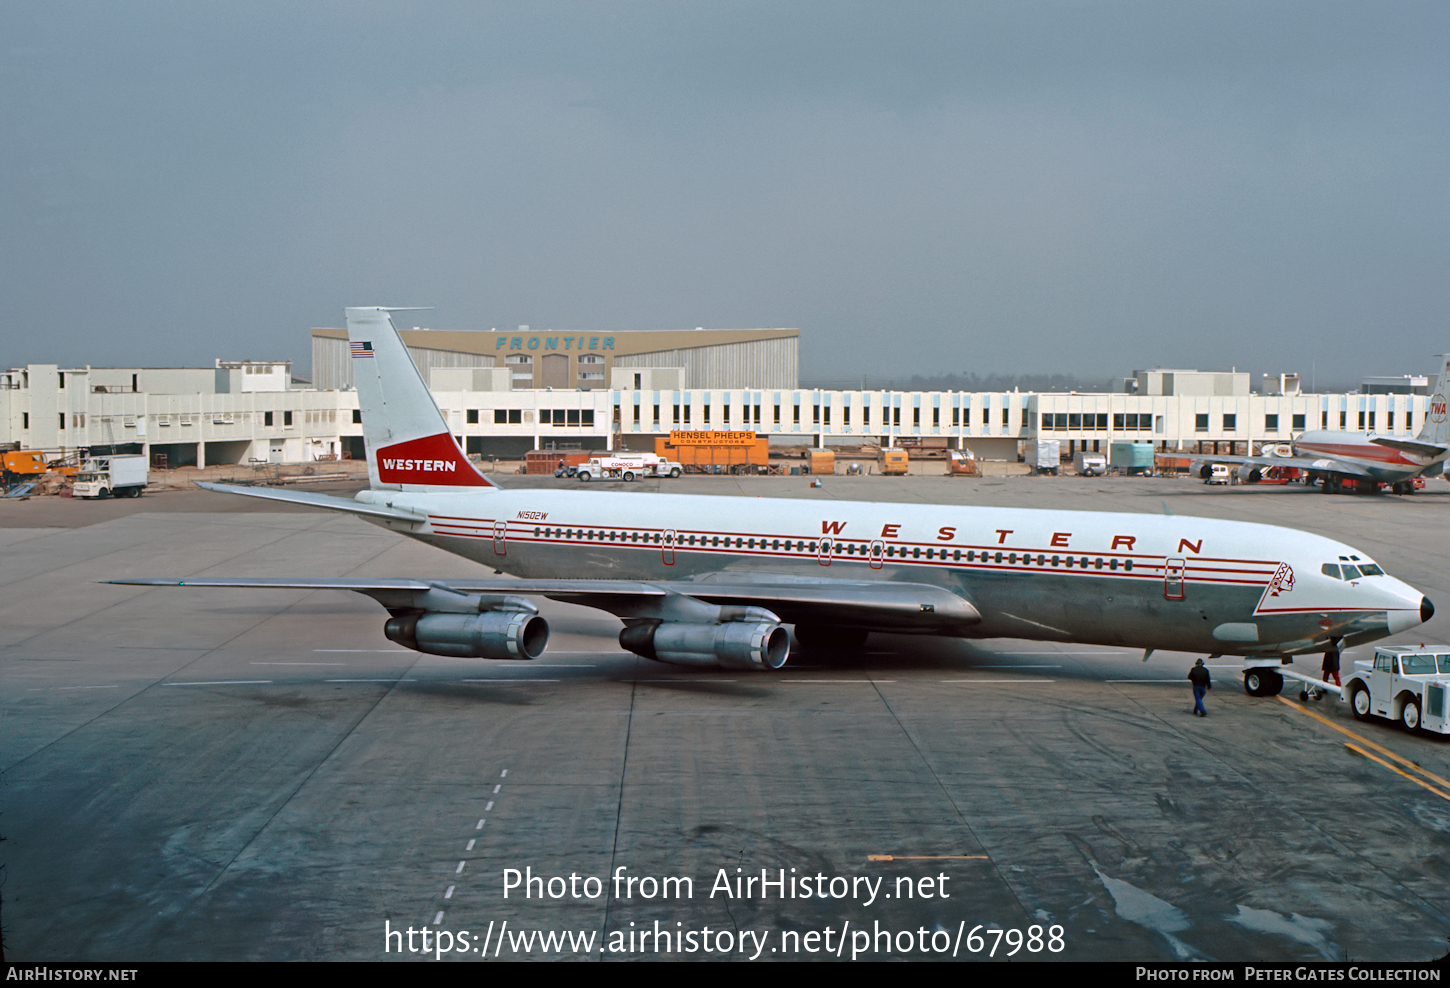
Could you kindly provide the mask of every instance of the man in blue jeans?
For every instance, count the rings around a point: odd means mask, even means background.
[[[1187,676],[1192,685],[1195,702],[1194,715],[1206,717],[1206,710],[1203,704],[1203,699],[1206,693],[1211,687],[1211,676],[1200,657],[1190,670]]]

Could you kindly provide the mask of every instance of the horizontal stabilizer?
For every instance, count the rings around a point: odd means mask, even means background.
[[[1385,437],[1376,437],[1371,440],[1375,444],[1395,449],[1418,456],[1435,457],[1442,455],[1450,448],[1444,445],[1412,440],[1404,440]]]
[[[271,488],[197,482],[197,486],[206,490],[286,502],[369,517],[374,517],[421,524],[427,520],[425,516],[411,511],[373,504],[362,503],[351,499],[316,493]]]

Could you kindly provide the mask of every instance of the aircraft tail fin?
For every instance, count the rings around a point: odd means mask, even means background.
[[[1429,398],[1426,417],[1417,440],[1428,443],[1443,445],[1450,443],[1450,419],[1447,419],[1447,393],[1450,393],[1450,354],[1441,355],[1440,369]]]
[[[359,398],[371,486],[375,489],[443,491],[497,487],[467,460],[391,319],[388,307],[351,307],[345,309],[353,374]]]

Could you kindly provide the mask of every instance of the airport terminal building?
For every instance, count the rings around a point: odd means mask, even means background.
[[[1060,439],[1064,457],[1076,450],[1103,450],[1113,440],[1151,442],[1157,449],[1232,452],[1289,440],[1307,429],[1367,430],[1410,438],[1422,427],[1430,398],[1422,393],[1301,394],[1292,375],[1266,376],[1259,393],[1252,393],[1247,372],[1139,371],[1126,393],[1048,393],[805,389],[799,386],[797,329],[596,332],[533,331],[522,327],[509,332],[406,330],[402,334],[461,446],[472,457],[516,458],[533,449],[653,449],[654,439],[677,430],[755,431],[777,446],[859,447],[905,445],[966,447],[985,460],[1016,460],[1022,440]],[[343,329],[312,330],[315,382],[302,386],[286,361],[219,361],[211,368],[66,368],[42,363],[0,372],[0,446],[60,452],[84,449],[145,452],[157,466],[306,462],[363,456],[361,421]]]

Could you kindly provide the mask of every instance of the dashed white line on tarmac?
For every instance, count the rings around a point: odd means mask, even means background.
[[[944,683],[971,684],[1034,683],[1055,683],[1052,679],[1035,678],[1031,679],[954,679],[938,681]]]
[[[480,830],[484,827],[485,820],[481,818],[478,822],[475,828],[476,830]],[[489,805],[491,806],[491,802]]]
[[[492,683],[540,682],[555,683],[561,681],[557,679],[547,679],[531,677],[522,677],[520,678],[498,678],[476,679],[463,679],[458,682],[467,683]]]
[[[494,804],[493,801],[488,801],[485,807],[485,812],[490,812]],[[483,821],[480,821],[479,827],[481,827]]]
[[[214,685],[253,684],[268,684],[273,681],[210,681],[206,682],[184,682],[164,683],[159,685],[168,686],[191,686]]]
[[[330,679],[324,681],[330,683],[371,683],[375,682],[380,683],[413,682],[418,680],[409,678],[399,679]]]
[[[470,839],[467,844],[465,850],[468,851],[472,851],[474,848],[477,839]]]
[[[775,680],[780,683],[803,684],[845,684],[850,683],[871,685],[877,683],[894,683],[897,681],[881,680],[860,680],[844,679],[840,680],[822,679],[807,679],[803,680],[785,679]]]
[[[456,869],[455,874],[461,874],[465,867],[467,861],[461,860],[458,865]]]
[[[508,773],[508,769],[504,768],[501,772],[501,778],[502,778],[506,777]]]
[[[660,683],[672,683],[679,682],[686,683],[709,682],[719,682],[732,683],[738,681],[733,679],[692,679],[676,678],[674,679],[634,680],[620,680],[617,682],[633,684]]]
[[[451,899],[456,886],[450,884],[444,894],[444,899]]]
[[[119,684],[112,684],[114,685],[94,686],[84,686],[62,687],[55,688],[58,690],[85,690],[96,689],[119,688]]]
[[[501,788],[501,784],[496,784],[494,788],[493,793],[498,794]]]
[[[442,920],[444,914],[443,911],[438,911],[435,916],[433,921],[433,925],[437,926],[441,924]]]

